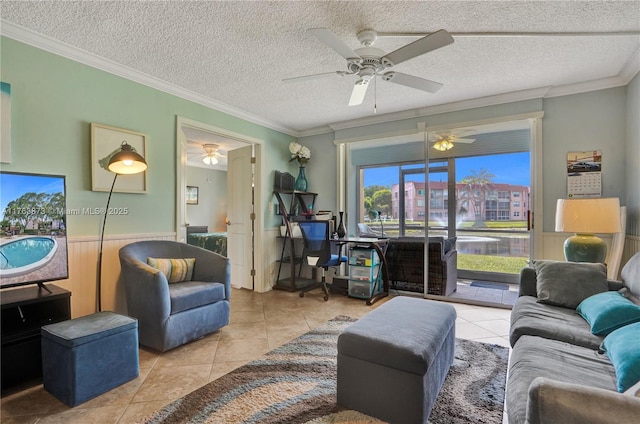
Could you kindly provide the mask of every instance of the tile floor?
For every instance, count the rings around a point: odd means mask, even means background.
[[[234,288],[231,299],[231,314],[230,325],[200,340],[161,354],[144,348],[140,348],[140,377],[128,383],[74,408],[69,408],[46,392],[40,384],[7,393],[0,400],[1,423],[40,424],[50,423],[81,424],[131,423],[182,396],[321,324],[337,315],[346,315],[359,318],[388,299],[367,307],[363,301],[338,295],[332,296],[328,302],[323,302],[320,290],[312,291],[302,298],[296,293],[273,291],[261,294]],[[508,346],[508,338],[510,310],[453,303],[457,311],[456,337]]]
[[[468,280],[458,280],[457,285],[457,290],[449,297],[466,301],[472,301],[482,303],[493,306],[511,308],[517,300],[518,296],[519,286],[514,284],[510,285],[508,290],[471,286],[472,281]]]

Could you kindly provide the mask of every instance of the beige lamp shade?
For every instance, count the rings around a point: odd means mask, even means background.
[[[618,198],[581,198],[579,199],[558,199],[556,212],[555,227],[555,232],[565,232],[589,234],[600,233],[617,233],[621,231],[620,214],[620,204]]]
[[[146,162],[142,156],[134,151],[126,141],[123,141],[119,152],[113,155],[109,161],[108,168],[111,172],[118,174],[136,174],[144,171],[148,168]]]

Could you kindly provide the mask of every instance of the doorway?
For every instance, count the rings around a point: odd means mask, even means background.
[[[262,246],[263,230],[262,215],[254,213],[254,205],[261,205],[261,151],[262,141],[249,136],[177,116],[176,153],[177,164],[176,181],[176,240],[185,243],[195,239],[192,234],[187,235],[187,228],[201,227],[198,231],[206,231],[211,234],[201,235],[217,247],[221,244],[220,238],[223,237],[227,255],[232,263],[231,282],[233,287],[264,291],[264,283],[263,272],[255,272],[262,269],[262,255],[256,254],[255,246]],[[192,199],[187,203],[188,170],[190,164],[202,162],[212,172],[225,173],[226,186],[223,191],[220,181],[216,182],[218,189],[216,203],[222,203],[227,206],[222,210],[213,207],[205,212],[208,225],[197,222],[190,222],[188,207],[194,208]],[[204,184],[203,188],[197,187],[198,202],[203,201],[207,193],[206,188],[214,184]],[[193,194],[195,187],[191,185],[189,195]],[[229,192],[237,194],[229,196]]]

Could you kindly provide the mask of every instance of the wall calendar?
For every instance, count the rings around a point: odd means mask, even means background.
[[[600,197],[602,193],[601,181],[602,175],[601,169],[602,157],[601,151],[584,151],[582,152],[569,152],[567,155],[567,197],[571,198],[586,197]]]

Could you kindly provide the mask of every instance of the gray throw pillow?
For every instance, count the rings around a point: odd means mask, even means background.
[[[568,262],[545,260],[534,260],[537,282],[536,286],[538,302],[575,309],[583,300],[591,296],[608,290],[606,266],[598,263]]]

